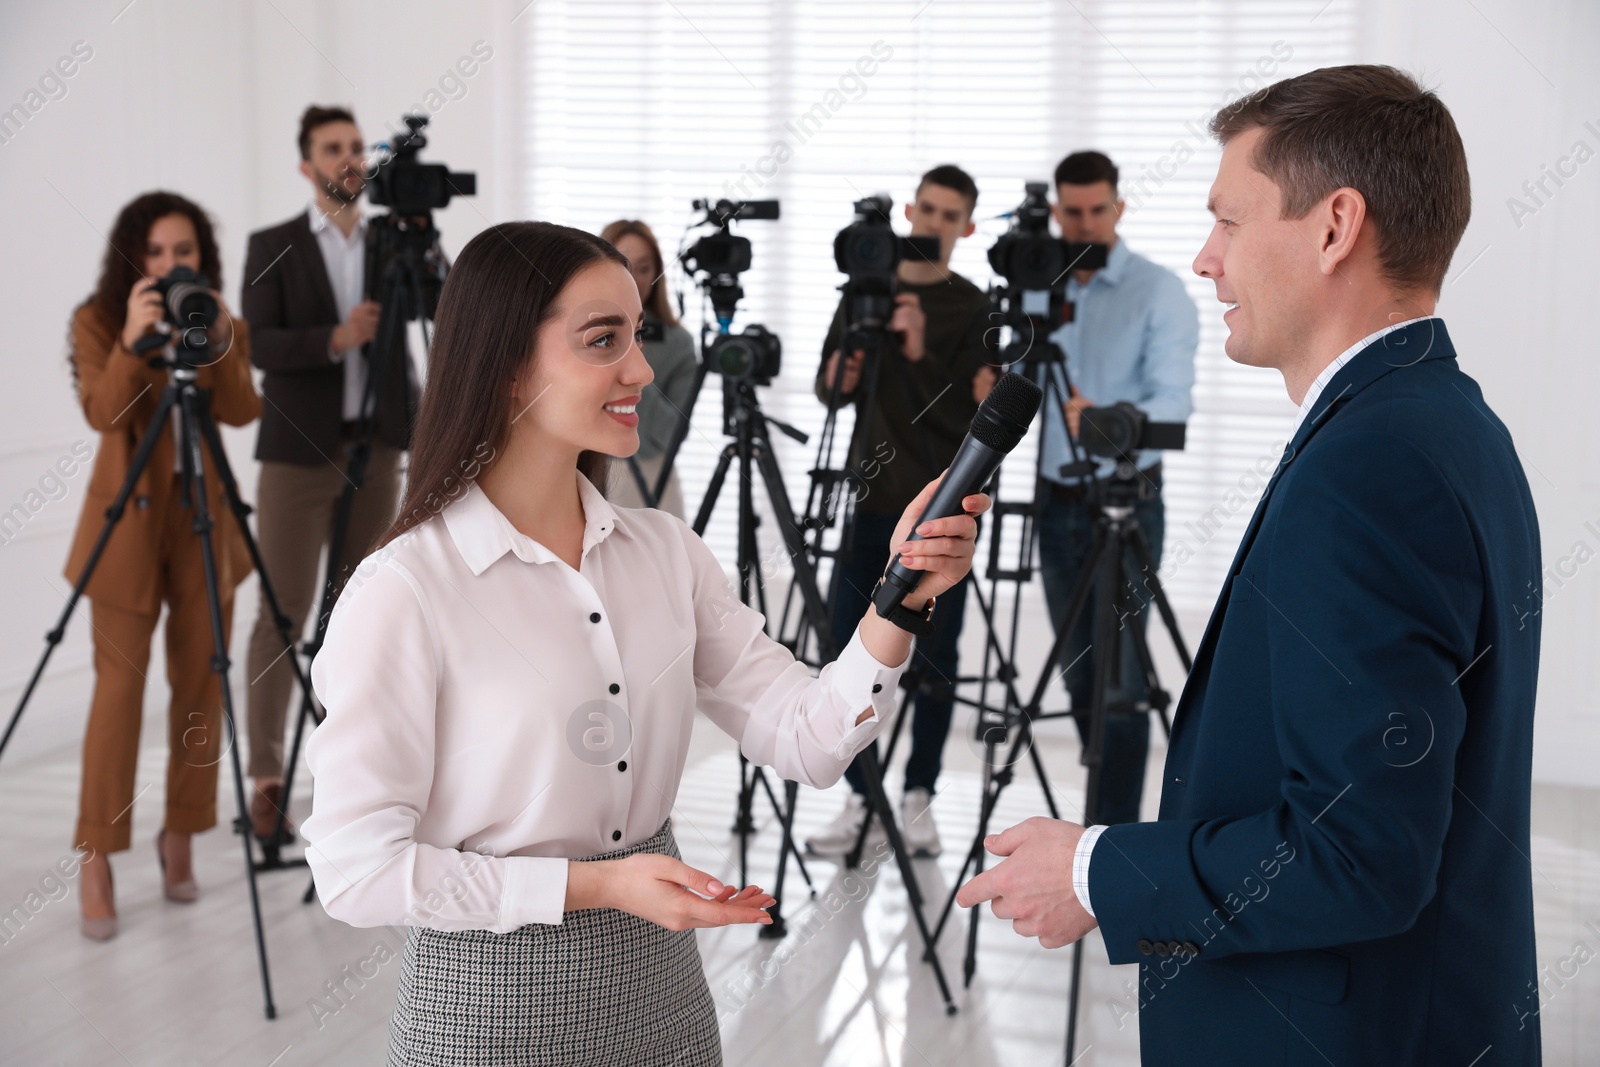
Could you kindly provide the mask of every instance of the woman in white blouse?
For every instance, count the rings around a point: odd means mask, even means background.
[[[634,406],[653,377],[637,339],[643,311],[625,259],[606,242],[569,227],[527,222],[491,226],[461,250],[441,297],[401,518],[345,585],[311,674],[327,716],[306,751],[317,784],[313,815],[302,825],[318,893],[328,914],[356,926],[409,925],[390,1049],[391,1063],[720,1064],[720,1039],[692,928],[767,921],[772,898],[755,886],[738,890],[680,861],[669,825],[697,707],[737,741],[746,757],[804,785],[828,787],[879,731],[910,653],[911,636],[869,610],[848,646],[817,677],[765,633],[763,616],[740,603],[720,564],[685,523],[661,511],[612,508],[601,494],[607,459],[638,449]],[[967,514],[924,524],[923,539],[904,545],[933,485],[904,515],[894,541],[925,577],[904,604],[916,611],[968,572],[983,495],[966,498]]]

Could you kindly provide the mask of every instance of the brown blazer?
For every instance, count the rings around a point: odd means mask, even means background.
[[[76,312],[72,325],[72,352],[79,379],[79,398],[90,426],[102,436],[64,576],[75,584],[104,525],[106,509],[112,504],[131,466],[132,458],[167,383],[167,371],[150,368],[141,357],[135,357],[97,311],[86,304]],[[156,614],[160,607],[160,534],[168,506],[175,506],[173,473],[176,451],[172,424],[178,415],[175,410],[161,433],[84,592],[92,600],[131,611]],[[199,370],[198,386],[211,391],[213,418],[219,423],[243,427],[261,416],[262,405],[251,376],[249,327],[235,317],[233,344],[215,363]],[[220,481],[208,463],[205,470],[220,588],[229,592],[254,569],[247,548],[232,513],[225,506]]]
[[[251,324],[255,341],[252,360],[265,373],[261,385],[267,403],[259,430],[255,455],[258,460],[312,466],[330,462],[342,468],[345,460],[341,439],[345,368],[330,358],[330,336],[340,320],[331,282],[307,211],[288,221],[249,235],[241,311]],[[408,351],[404,360],[405,375],[390,374],[378,406],[378,438],[399,451],[409,450],[420,390]]]

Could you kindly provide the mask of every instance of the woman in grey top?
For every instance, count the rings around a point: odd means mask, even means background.
[[[623,219],[607,225],[600,235],[626,257],[645,312],[644,356],[656,376],[653,385],[645,389],[638,405],[640,446],[636,457],[648,485],[654,487],[674,435],[688,419],[697,364],[695,345],[692,335],[679,321],[673,309],[660,248],[651,229],[644,221]],[[634,507],[645,506],[630,470],[622,463],[615,464],[609,496],[618,505]],[[684,517],[682,493],[675,469],[669,476],[657,506],[680,519]]]

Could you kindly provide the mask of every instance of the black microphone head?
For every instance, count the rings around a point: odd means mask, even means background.
[[[998,379],[981,406],[971,426],[970,435],[980,443],[996,451],[1008,453],[1015,448],[1027,431],[1041,404],[1043,391],[1030,379],[1014,373],[1006,373]]]

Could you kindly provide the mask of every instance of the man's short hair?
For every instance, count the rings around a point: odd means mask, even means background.
[[[953,164],[943,164],[935,167],[923,174],[917,187],[919,193],[925,185],[931,183],[954,190],[966,200],[969,219],[974,212],[978,198],[978,189],[973,178],[961,168]]]
[[[1097,151],[1087,150],[1072,153],[1063,158],[1057,166],[1054,175],[1055,185],[1091,185],[1104,181],[1108,183],[1114,199],[1116,195],[1119,173],[1117,167],[1107,155]]]
[[[1384,278],[1401,290],[1440,290],[1454,252],[1470,219],[1470,185],[1463,143],[1449,111],[1434,92],[1425,90],[1410,74],[1384,65],[1348,65],[1321,69],[1276,83],[1238,100],[1219,111],[1210,124],[1211,132],[1225,145],[1232,138],[1257,126],[1265,131],[1249,162],[1281,189],[1283,218],[1300,219],[1337,188],[1350,187],[1361,193],[1376,233],[1378,262]]]
[[[327,107],[312,105],[307,108],[301,117],[298,141],[301,156],[303,160],[310,160],[311,135],[316,128],[334,122],[345,122],[357,124],[352,111],[339,106]]]

